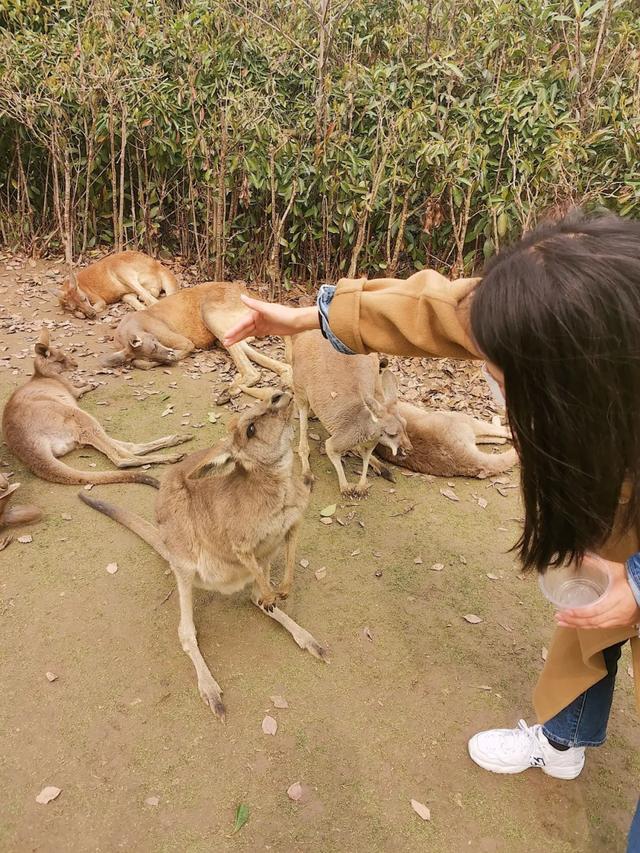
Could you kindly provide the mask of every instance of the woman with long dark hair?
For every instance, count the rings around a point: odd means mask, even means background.
[[[621,646],[631,639],[637,699],[640,705],[640,437],[640,224],[611,216],[588,219],[576,213],[559,222],[542,226],[488,264],[483,278],[450,283],[433,271],[421,271],[407,280],[342,280],[337,287],[322,286],[316,308],[293,309],[246,299],[250,313],[228,336],[227,345],[248,335],[285,334],[318,327],[339,351],[483,358],[491,375],[504,391],[508,419],[520,459],[525,522],[517,547],[524,569],[544,573],[593,551],[606,560],[611,586],[597,604],[556,613],[557,630],[533,698],[539,724],[481,732],[469,741],[469,754],[478,765],[497,773],[517,773],[534,766],[557,778],[574,779],[583,769],[586,748],[604,742]],[[629,838],[629,851],[640,852],[640,805]]]

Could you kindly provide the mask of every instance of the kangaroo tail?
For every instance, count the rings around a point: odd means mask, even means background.
[[[121,470],[107,471],[84,471],[72,468],[55,457],[41,458],[29,460],[28,467],[41,478],[51,482],[66,484],[100,484],[123,483],[142,483],[159,489],[159,482],[156,478],[138,472]]]
[[[156,527],[141,517],[130,511],[90,496],[86,492],[82,491],[77,494],[84,503],[111,518],[129,529],[150,545],[155,551],[167,561],[171,560],[169,552]]]

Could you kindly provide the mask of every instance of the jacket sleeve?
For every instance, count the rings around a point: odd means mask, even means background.
[[[433,270],[423,270],[405,280],[393,279],[341,279],[329,307],[329,322],[332,332],[348,348],[359,353],[379,352],[407,356],[430,356],[466,359],[481,358],[468,333],[470,297],[480,279],[462,279],[453,283]]]

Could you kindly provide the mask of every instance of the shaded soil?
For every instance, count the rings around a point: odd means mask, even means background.
[[[288,635],[239,595],[230,599],[199,593],[195,613],[201,650],[225,692],[227,725],[218,723],[199,700],[191,663],[178,646],[177,599],[166,564],[136,537],[78,502],[77,489],[38,481],[1,447],[1,468],[22,483],[19,501],[39,503],[46,515],[41,523],[14,532],[32,534],[32,543],[14,542],[0,554],[1,673],[0,736],[2,807],[0,847],[3,851],[274,851],[452,853],[459,851],[622,851],[640,774],[638,731],[624,653],[607,745],[590,753],[585,771],[576,782],[559,782],[533,770],[514,778],[495,776],[478,769],[467,756],[466,739],[478,729],[533,719],[529,696],[551,633],[551,614],[532,579],[522,579],[509,549],[517,536],[520,511],[516,488],[500,495],[490,481],[455,480],[456,504],[439,494],[446,481],[396,474],[396,485],[375,478],[369,499],[353,505],[340,502],[332,467],[316,443],[312,463],[317,478],[298,553],[310,566],[300,569],[287,611],[332,650],[328,666],[299,651]],[[209,445],[222,431],[232,408],[246,405],[242,397],[219,409],[212,403],[225,384],[226,356],[215,350],[163,371],[98,374],[100,387],[81,401],[115,436],[144,441],[168,432],[193,431],[192,449]],[[0,262],[1,402],[31,372],[30,350],[42,319],[51,321],[55,339],[74,349],[84,372],[94,373],[97,355],[107,352],[113,317],[94,324],[61,314],[45,287],[59,263]],[[474,367],[396,360],[408,399],[431,399],[490,416],[492,409]],[[98,486],[94,492],[151,517],[154,491],[138,486]],[[86,450],[67,457],[76,466],[110,467],[95,451]],[[34,798],[45,784],[63,788],[60,797],[44,807]],[[428,805],[433,819],[424,824],[409,807],[412,798]],[[237,805],[249,807],[248,823],[232,835]],[[320,524],[319,509],[338,501],[336,521]],[[285,791],[296,780],[303,784],[303,801],[291,803]],[[265,712],[278,719],[275,737],[261,733]],[[274,711],[270,696],[285,695],[290,708]],[[472,626],[461,617],[475,613],[484,621]],[[105,571],[112,561],[120,567],[114,576]],[[321,581],[313,573],[322,566],[328,570]],[[473,496],[488,500],[483,510]]]

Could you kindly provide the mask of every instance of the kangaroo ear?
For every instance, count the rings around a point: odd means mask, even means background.
[[[43,326],[38,341],[35,346],[35,350],[36,354],[44,357],[48,357],[50,353],[49,344],[50,340],[49,336],[49,332],[47,328]]]
[[[378,401],[374,397],[368,396],[363,398],[363,402],[365,406],[369,411],[374,423],[377,423],[384,415],[384,410]]]
[[[131,338],[129,342],[131,347],[135,349],[139,348],[142,344],[142,340],[139,336],[135,336]]]
[[[194,469],[187,474],[187,479],[193,480],[211,477],[226,475],[232,472],[237,464],[232,452],[225,450],[214,455],[205,457]]]
[[[397,381],[395,376],[390,369],[384,369],[381,374],[380,380],[384,396],[385,402],[390,403],[397,401],[398,391]]]

